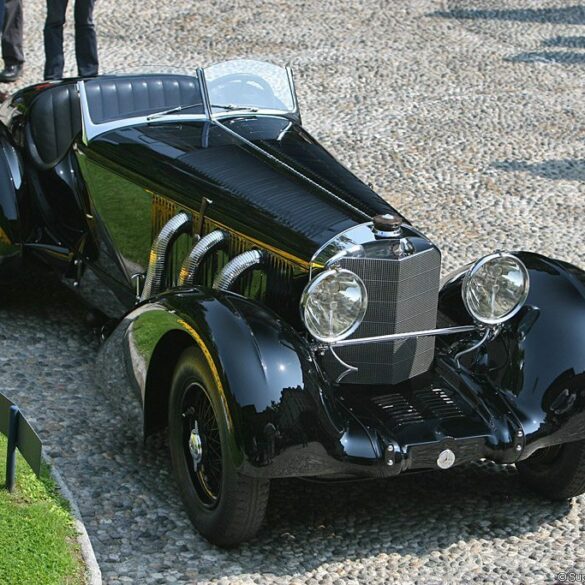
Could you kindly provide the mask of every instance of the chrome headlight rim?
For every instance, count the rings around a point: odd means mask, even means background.
[[[481,258],[474,263],[467,271],[463,279],[461,290],[461,294],[464,305],[468,313],[476,322],[489,327],[496,327],[510,320],[518,314],[525,304],[530,290],[530,278],[528,270],[522,260],[516,255],[512,253],[503,251],[497,251]],[[504,315],[498,318],[487,318],[478,314],[468,303],[466,292],[475,275],[487,264],[496,259],[509,259],[514,261],[522,274],[524,286],[522,294],[514,307]]]
[[[335,266],[331,266],[324,270],[308,282],[302,293],[299,307],[302,321],[310,335],[314,337],[317,341],[327,344],[345,339],[354,333],[362,323],[366,313],[368,305],[368,300],[367,289],[362,279],[356,274],[350,270]],[[361,292],[361,306],[359,314],[351,326],[338,336],[326,336],[322,335],[312,327],[305,316],[307,303],[311,294],[322,281],[333,275],[339,276],[343,274],[349,275],[355,280],[359,287]]]

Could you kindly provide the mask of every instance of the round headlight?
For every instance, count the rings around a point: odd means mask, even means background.
[[[307,329],[316,339],[326,342],[338,341],[345,338],[355,331],[362,321],[367,307],[367,293],[363,281],[355,274],[349,270],[333,268],[322,272],[307,285],[301,297],[301,311],[303,320]]]
[[[464,278],[462,289],[462,296],[466,309],[475,320],[487,325],[498,325],[512,318],[522,307],[527,299],[529,288],[529,274],[523,262],[511,253],[498,252],[482,258],[473,265]]]

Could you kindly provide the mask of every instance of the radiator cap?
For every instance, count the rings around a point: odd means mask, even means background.
[[[390,213],[373,216],[373,226],[375,235],[379,237],[395,237],[400,235],[401,231],[400,229],[403,222],[403,218],[396,214]]]

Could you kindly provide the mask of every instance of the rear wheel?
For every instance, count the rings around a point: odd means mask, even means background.
[[[585,493],[585,440],[545,448],[537,451],[527,459],[516,464],[521,480],[534,491],[552,500],[560,500],[569,499]]]
[[[169,405],[169,442],[172,461],[181,494],[193,525],[209,541],[220,546],[233,546],[254,536],[260,526],[265,515],[270,482],[241,475],[235,468],[229,455],[228,427],[223,409],[208,365],[198,348],[187,348],[180,357],[173,377]]]

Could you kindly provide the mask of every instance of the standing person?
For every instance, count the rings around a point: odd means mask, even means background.
[[[4,0],[0,0],[0,38],[2,34],[2,33],[4,18]],[[4,92],[0,91],[0,103],[5,100],[6,96]]]
[[[98,75],[98,57],[96,33],[93,21],[93,11],[96,0],[75,0],[74,12],[75,24],[75,47],[78,72],[79,77],[92,77]],[[48,80],[61,79],[63,75],[64,64],[63,43],[63,30],[68,0],[47,0],[47,17],[44,30],[45,60],[44,79]]]
[[[24,62],[23,43],[23,13],[22,0],[4,0],[4,22],[2,38],[2,57],[4,61],[4,70],[0,72],[0,82],[15,82],[22,74]]]

